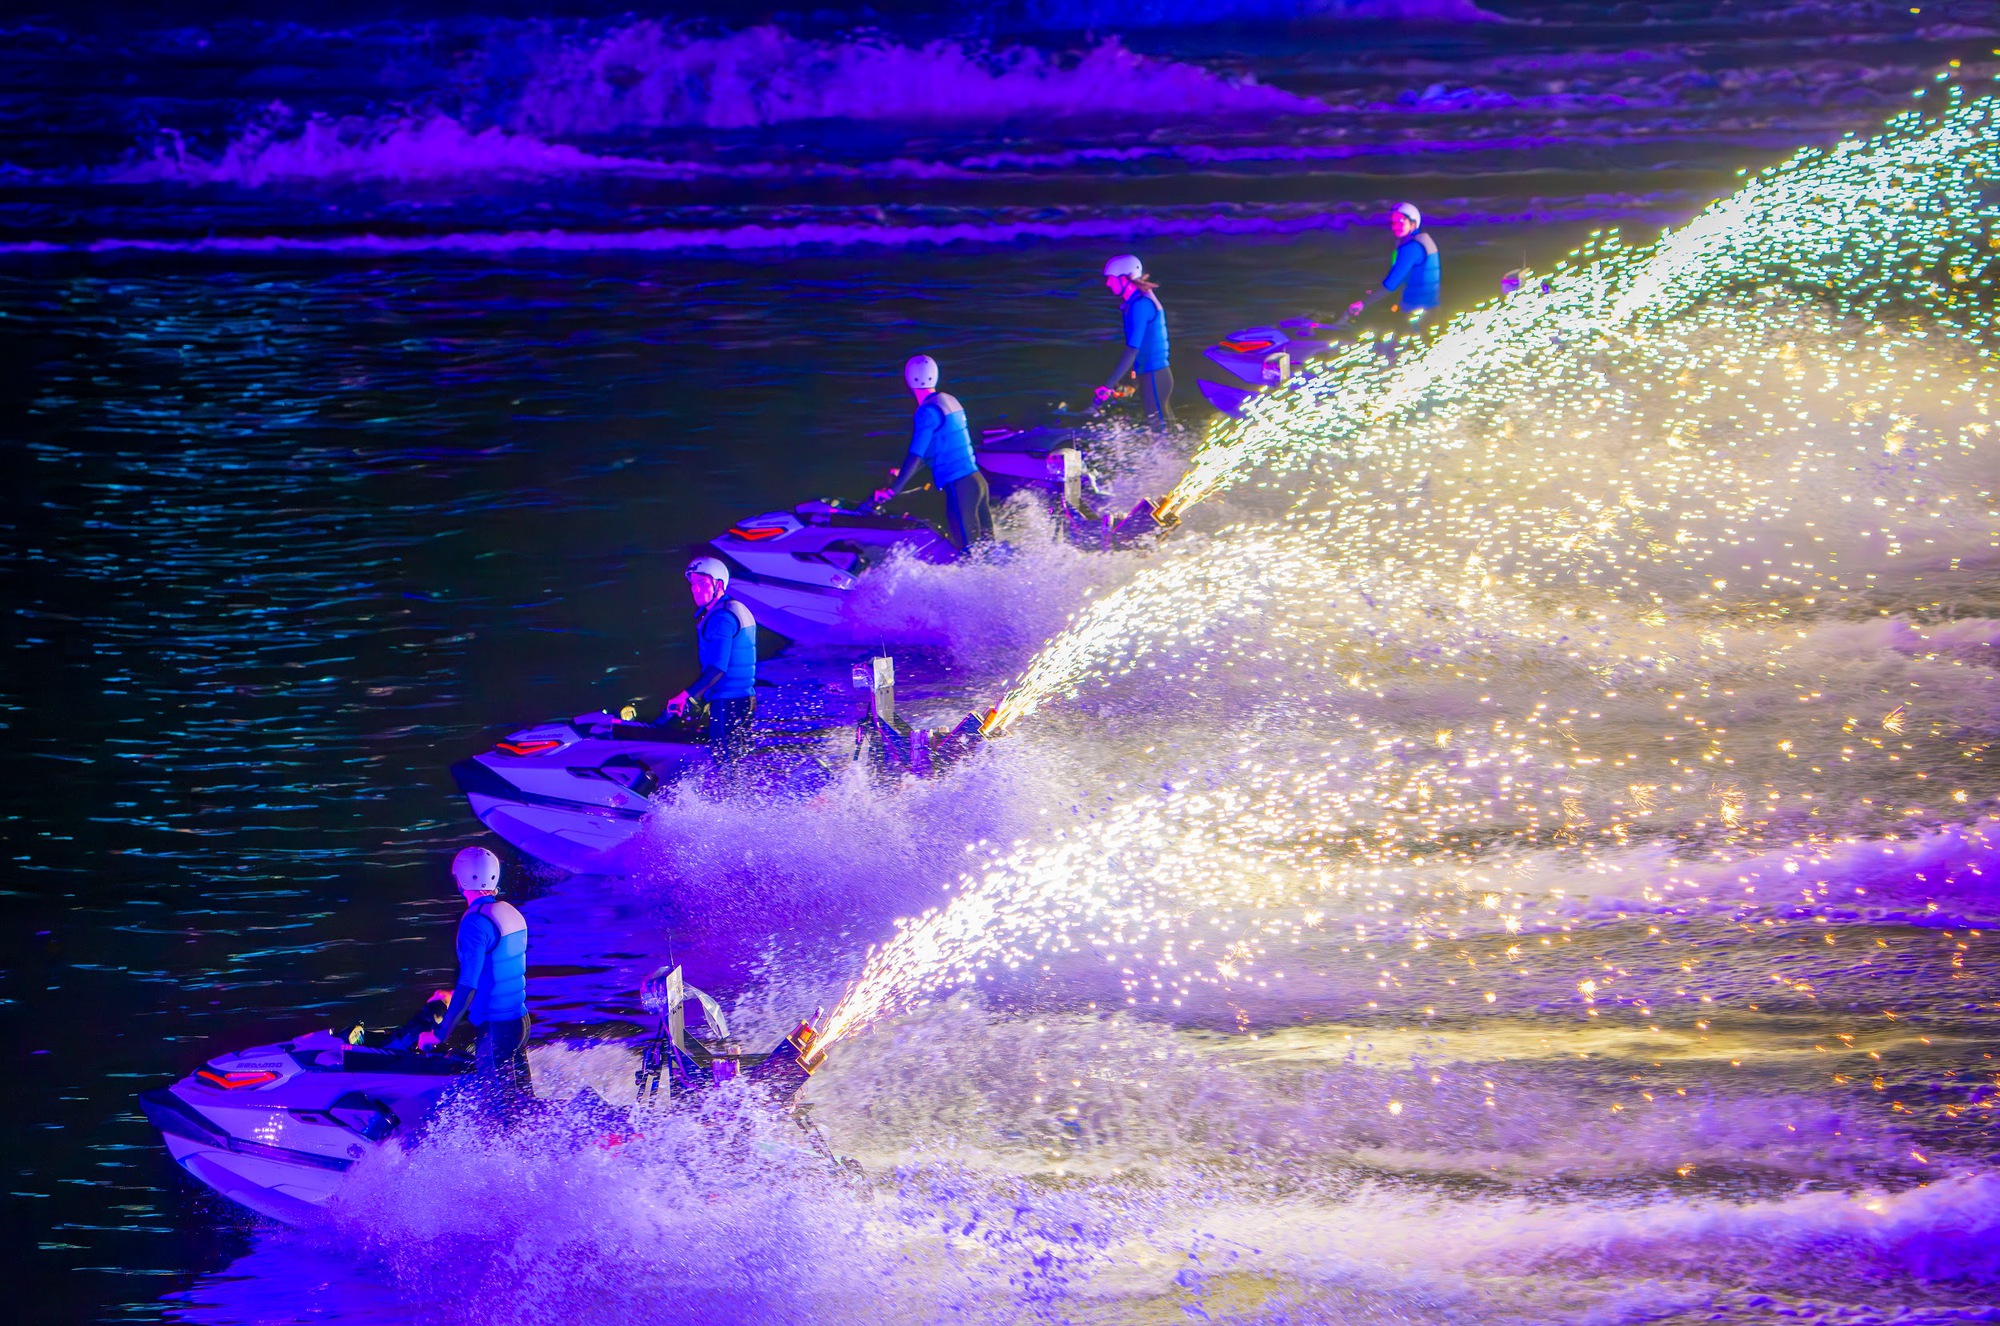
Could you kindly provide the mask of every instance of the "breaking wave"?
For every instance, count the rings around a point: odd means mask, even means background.
[[[524,176],[581,175],[603,172],[670,177],[694,174],[694,168],[623,156],[598,154],[495,126],[473,131],[448,114],[434,113],[415,119],[379,120],[314,116],[296,130],[284,124],[260,124],[235,137],[216,155],[206,158],[189,150],[180,135],[169,135],[148,158],[113,169],[108,176],[119,183],[181,182],[256,187],[310,180],[369,181],[423,181],[475,176]]]
[[[514,117],[520,127],[553,135],[595,134],[637,128],[743,129],[814,120],[892,121],[898,124],[1009,120],[1028,116],[1161,118],[1223,114],[1312,114],[1326,111],[1325,103],[1193,65],[1138,55],[1111,38],[1075,55],[1051,54],[1027,46],[985,51],[949,40],[914,47],[875,37],[816,42],[766,25],[716,38],[688,38],[648,20],[613,32],[600,40],[559,50],[529,79]]]
[[[279,105],[208,155],[168,132],[150,154],[108,172],[116,182],[187,181],[257,187],[302,180],[422,180],[479,175],[573,175],[606,172],[673,177],[767,173],[758,163],[657,161],[642,154],[594,151],[562,141],[663,131],[735,131],[823,121],[919,126],[1090,119],[1168,120],[1259,115],[1319,115],[1331,109],[1321,101],[1190,64],[1136,54],[1112,37],[1078,52],[1050,52],[1023,46],[989,49],[944,39],[916,47],[877,36],[815,41],[766,25],[715,37],[692,37],[655,21],[641,21],[593,38],[554,43],[532,54],[525,82],[490,106],[447,106],[381,115],[299,115]],[[840,173],[841,167],[811,159],[783,166],[785,174]],[[925,163],[907,161],[889,173],[925,174]]]

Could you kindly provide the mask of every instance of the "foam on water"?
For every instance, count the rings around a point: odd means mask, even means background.
[[[597,1323],[665,1313],[690,1321],[1155,1320],[1162,1312],[1241,1322],[1637,1322],[1692,1308],[1713,1320],[1756,1321],[1781,1304],[1789,1321],[1877,1322],[1914,1303],[1925,1321],[1985,1320],[1978,1295],[2000,1277],[1991,1242],[2000,1202],[1991,1174],[1850,1178],[1891,1140],[1863,1120],[1769,1087],[1689,1093],[1644,1116],[1611,1114],[1559,1071],[1573,1044],[1522,1061],[1446,1064],[1360,1053],[1337,1027],[1275,1045],[1181,1033],[1120,1018],[1001,1017],[960,999],[849,1047],[809,1096],[834,1145],[867,1161],[868,1181],[838,1171],[789,1123],[728,1092],[694,1115],[647,1115],[639,1135],[574,1143],[531,1131],[505,1140],[447,1127],[420,1149],[371,1159],[315,1229],[270,1237],[236,1272],[182,1296],[185,1320],[274,1322],[314,1308],[329,1273],[341,1277],[343,1319]],[[1750,1155],[1761,1175],[1720,1187],[1689,1175],[1741,1172]]]
[[[314,181],[373,182],[387,180],[420,182],[475,176],[564,176],[611,172],[644,177],[683,178],[703,173],[696,163],[674,163],[597,153],[493,125],[473,131],[450,115],[435,111],[418,117],[387,120],[316,115],[293,127],[290,116],[249,128],[208,159],[190,150],[180,137],[170,137],[155,147],[153,155],[110,169],[105,176],[118,183],[228,184],[254,188]]]
[[[988,38],[859,30],[806,36],[768,23],[724,32],[657,21],[378,24],[351,29],[252,25],[214,35],[177,29],[134,39],[168,62],[234,55],[292,70],[298,86],[232,101],[221,126],[189,104],[119,163],[73,161],[7,171],[19,184],[217,185],[280,193],[364,186],[427,197],[437,181],[483,179],[497,190],[522,180],[795,182],[843,178],[949,181],[1020,170],[1120,172],[1172,165],[1204,171],[1382,155],[1492,153],[1776,131],[1775,144],[1822,132],[1849,105],[1890,105],[1914,74],[1894,46],[1868,61],[1852,53],[1716,68],[1702,45],[1668,41],[1641,49],[1587,46],[1440,58],[1322,52],[1299,92],[1258,81],[1233,53],[1140,54],[1116,37],[1075,36],[1262,21],[1390,19],[1460,25],[1492,18],[1464,0],[1254,0],[1231,5],[1124,4],[987,12],[969,24]],[[1922,41],[1967,42],[1980,30],[1918,33]]]

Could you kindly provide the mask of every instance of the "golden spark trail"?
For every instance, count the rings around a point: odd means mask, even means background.
[[[1991,283],[1980,181],[2000,173],[2000,144],[1991,97],[1962,106],[1962,89],[1949,85],[1949,112],[1934,121],[1912,112],[1896,117],[1876,138],[1798,154],[1647,248],[1632,250],[1603,235],[1556,267],[1545,294],[1529,292],[1494,301],[1454,320],[1431,344],[1408,351],[1390,368],[1365,347],[1346,347],[1297,390],[1270,395],[1251,405],[1248,418],[1221,429],[1161,507],[1171,515],[1217,490],[1257,463],[1297,464],[1340,447],[1351,461],[1395,451],[1414,414],[1436,400],[1506,402],[1524,364],[1543,357],[1550,346],[1633,344],[1690,306],[1748,288],[1807,290],[1864,316],[1889,307],[1924,308],[1946,325],[1982,324],[1975,296]],[[1149,572],[1096,604],[1042,650],[1003,698],[985,728],[994,736],[1109,663],[1167,600],[1181,599],[1191,583],[1224,581],[1228,573],[1176,566]],[[1221,538],[1210,556],[1235,557],[1232,541]],[[1942,286],[1923,274],[1947,272]]]
[[[2000,427],[1990,326],[1994,255],[1969,249],[1991,219],[1975,188],[1998,172],[1990,102],[1934,118],[1899,117],[1879,139],[1798,157],[1641,254],[1602,240],[1544,296],[1528,293],[1478,311],[1390,370],[1373,355],[1349,363],[1390,405],[1366,417],[1325,380],[1259,403],[1242,432],[1259,440],[1242,461],[1344,448],[1282,521],[1169,544],[1133,581],[1093,604],[1035,658],[998,716],[999,729],[1089,683],[1132,705],[1153,695],[1165,766],[1148,775],[1126,752],[1105,752],[1120,776],[1160,782],[1045,840],[1023,842],[961,879],[953,896],[875,951],[827,1027],[829,1045],[934,990],[1095,954],[1131,1003],[1177,1002],[1198,982],[1241,988],[1279,979],[1273,956],[1314,926],[1350,925],[1371,944],[1419,948],[1499,924],[1512,936],[1561,923],[1561,893],[1621,887],[1643,902],[1738,906],[1776,887],[1823,899],[1831,853],[1928,825],[1972,823],[2000,798],[2000,677],[1989,664],[2000,620],[1952,614],[2000,561]],[[1798,268],[1780,283],[1737,235],[1786,217],[1797,233],[1763,238]],[[1176,709],[1193,694],[1242,717],[1219,735]],[[1584,998],[1605,998],[1618,976],[1598,973]]]

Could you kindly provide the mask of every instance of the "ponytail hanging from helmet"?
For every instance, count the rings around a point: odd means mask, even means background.
[[[1105,262],[1103,271],[1104,277],[1123,276],[1141,290],[1149,294],[1157,290],[1158,284],[1145,274],[1141,261],[1136,255],[1125,254],[1115,256]]]

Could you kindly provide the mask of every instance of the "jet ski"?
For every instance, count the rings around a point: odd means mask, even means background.
[[[739,521],[700,550],[723,560],[730,570],[729,594],[749,606],[759,625],[795,643],[834,642],[843,635],[842,607],[860,577],[899,551],[933,565],[956,561],[958,550],[934,527],[918,517],[879,511],[871,505],[849,506],[836,499],[820,499]],[[976,457],[996,503],[1025,491],[1039,494],[1074,542],[1091,547],[1117,546],[1134,535],[1125,522],[1101,516],[1092,506],[1106,496],[1086,464],[1072,430],[1037,425],[1026,429],[999,428],[984,430]]]
[[[386,1145],[418,1146],[423,1125],[447,1090],[473,1068],[467,1055],[415,1052],[416,1034],[440,1018],[449,992],[437,992],[420,1013],[380,1046],[368,1046],[366,1030],[314,1031],[286,1041],[218,1055],[181,1081],[139,1094],[139,1104],[178,1164],[198,1182],[258,1214],[286,1224],[304,1224],[338,1193],[349,1170]],[[684,982],[677,966],[650,977],[642,996],[661,1024],[639,1073],[641,1109],[667,1106],[691,1093],[738,1079],[762,1088],[769,1102],[785,1108],[824,1059],[810,1018],[767,1053],[741,1054],[716,1001]],[[644,1118],[609,1105],[588,1089],[565,1104],[543,1106],[541,1119],[567,1125],[580,1141],[630,1133]],[[691,1004],[702,1013],[703,1035],[689,1035],[685,1010]]]
[[[932,525],[916,517],[845,506],[836,499],[803,502],[788,511],[769,512],[740,521],[706,545],[704,552],[720,557],[730,570],[729,595],[748,606],[761,627],[798,642],[818,642],[837,636],[843,604],[857,577],[899,551],[920,561],[941,565],[956,560],[957,550]]]
[[[1307,360],[1325,352],[1347,320],[1324,325],[1306,317],[1281,321],[1277,325],[1253,327],[1235,331],[1204,351],[1207,358],[1249,387],[1197,380],[1198,389],[1214,408],[1233,417],[1239,416],[1244,405],[1260,393],[1289,382]]]
[[[663,728],[600,712],[512,731],[486,751],[451,765],[451,773],[479,822],[528,855],[573,874],[622,874],[621,849],[633,838],[659,790],[684,777],[713,768],[707,746],[682,727]]]
[[[473,1067],[469,1056],[416,1053],[413,1038],[377,1048],[358,1043],[359,1028],[347,1035],[318,1030],[285,1042],[219,1055],[178,1083],[139,1094],[140,1109],[161,1134],[171,1156],[187,1173],[221,1195],[261,1215],[292,1225],[309,1218],[338,1191],[348,1171],[375,1149],[406,1132],[429,1113],[445,1090]]]
[[[509,732],[489,749],[451,765],[451,773],[479,822],[527,855],[572,874],[623,875],[632,867],[624,849],[636,836],[657,795],[683,779],[704,776],[714,767],[705,742],[693,740],[689,726],[660,727],[638,722],[629,708],[622,717],[598,712]],[[854,758],[891,775],[929,776],[972,753],[979,740],[979,719],[972,715],[951,730],[914,730],[894,718],[894,671],[891,659],[880,656],[854,668],[854,686],[862,691]],[[823,732],[794,730],[761,743],[744,764],[737,789],[804,800],[829,784],[834,773],[821,757]]]

